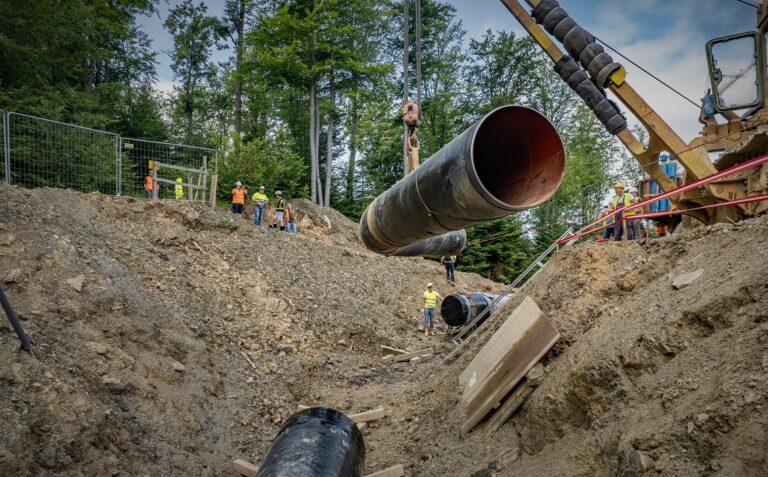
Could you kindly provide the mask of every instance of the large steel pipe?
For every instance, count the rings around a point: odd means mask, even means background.
[[[256,477],[362,477],[365,457],[365,446],[362,434],[353,421],[341,412],[329,408],[317,407],[300,411],[292,416],[284,423],[257,472]]]
[[[496,300],[498,296],[486,293],[475,293],[466,295],[452,295],[446,296],[441,305],[441,315],[446,324],[450,326],[463,326],[469,323],[473,320]],[[511,297],[505,296],[499,300],[489,312],[485,314],[485,319],[491,316],[495,309],[501,307]],[[483,323],[481,321],[478,326]]]
[[[368,207],[360,220],[360,236],[367,248],[378,253],[387,254],[424,239],[505,216],[543,203],[553,195],[560,183],[564,169],[564,149],[557,131],[545,117],[536,111],[523,106],[503,106],[486,115],[426,161],[418,168],[379,196]]]
[[[397,249],[386,254],[388,255],[399,256],[443,256],[458,255],[466,246],[467,239],[465,230],[461,229],[425,239]]]

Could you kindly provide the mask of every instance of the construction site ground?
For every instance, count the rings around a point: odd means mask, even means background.
[[[435,338],[420,335],[420,296],[426,282],[434,281],[440,293],[500,291],[504,285],[459,271],[455,288],[446,283],[439,263],[419,258],[382,257],[364,250],[356,236],[357,225],[334,211],[296,202],[305,213],[297,235],[284,234],[225,211],[165,201],[153,202],[52,189],[27,190],[0,184],[0,279],[33,342],[33,354],[18,351],[18,340],[4,317],[0,324],[0,475],[233,476],[232,460],[240,458],[258,465],[281,425],[300,405],[333,407],[350,414],[384,406],[387,416],[365,426],[366,474],[399,463],[412,476],[768,475],[768,218],[691,229],[666,238],[627,243],[584,243],[562,249],[466,345],[458,359],[442,360],[454,348],[442,323]],[[526,295],[532,297],[560,331],[563,339],[544,357],[545,378],[519,411],[493,435],[478,428],[463,438],[459,432],[464,419],[458,376],[501,323]],[[380,344],[413,351],[431,348],[437,358],[422,363],[381,363]]]

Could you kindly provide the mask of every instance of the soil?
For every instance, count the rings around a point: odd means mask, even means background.
[[[0,280],[33,341],[33,353],[18,352],[18,340],[5,320],[0,323],[0,475],[110,475],[117,476],[234,475],[231,460],[241,458],[258,465],[283,421],[301,405],[325,405],[351,414],[384,405],[388,416],[365,427],[366,473],[402,463],[410,476],[598,475],[768,475],[768,283],[767,222],[765,218],[698,229],[661,239],[635,243],[583,244],[564,248],[470,340],[458,360],[442,360],[454,348],[444,326],[430,339],[419,333],[419,301],[426,281],[434,281],[440,293],[498,291],[504,286],[470,273],[457,272],[457,287],[447,285],[439,263],[418,258],[381,257],[363,249],[356,236],[357,225],[335,212],[298,200],[294,205],[305,212],[297,235],[285,234],[224,211],[168,201],[152,202],[52,189],[27,190],[0,184]],[[524,295],[532,296],[564,337],[543,360],[547,375],[523,406],[496,434],[488,435],[477,429],[464,438],[458,432],[464,417],[457,377]],[[380,363],[379,344],[412,350],[432,348],[437,358],[423,363]],[[686,286],[673,287],[675,279],[703,268],[703,273]]]

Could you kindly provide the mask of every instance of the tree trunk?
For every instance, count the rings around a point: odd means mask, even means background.
[[[316,175],[315,179],[317,183],[317,204],[324,207],[323,198],[324,198],[323,191],[323,186],[320,175],[319,156],[320,126],[320,109],[319,105],[317,85],[314,90],[315,96],[314,103],[315,107],[314,112],[315,118],[314,125],[315,123],[314,135],[315,157],[315,167]]]
[[[315,141],[315,110],[316,106],[315,103],[316,97],[315,88],[316,90],[315,78],[310,78],[310,95],[309,102],[310,106],[309,115],[309,137],[311,172],[310,170],[311,178],[311,201],[317,204],[317,183],[316,179],[317,173],[317,163]]]
[[[352,202],[354,195],[354,183],[355,167],[357,143],[358,109],[357,95],[355,91],[352,96],[352,111],[350,131],[349,159],[346,180],[346,199],[348,203]]]
[[[335,108],[336,92],[333,74],[331,70],[329,91],[330,100],[330,107],[328,115],[326,150],[326,169],[325,186],[324,205],[329,208],[330,205],[330,201],[332,177],[333,143],[335,118]]]
[[[235,106],[234,117],[234,127],[238,140],[235,146],[239,149],[239,141],[242,128],[242,81],[241,72],[243,57],[244,27],[246,8],[245,7],[245,0],[240,0],[237,23],[236,57],[234,81]]]

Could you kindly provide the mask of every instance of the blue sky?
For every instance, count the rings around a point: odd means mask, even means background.
[[[708,39],[753,30],[756,26],[755,9],[733,0],[560,0],[561,5],[585,28],[696,101],[702,96],[707,86],[705,44]],[[698,134],[700,127],[697,121],[698,111],[691,105],[633,66],[618,58],[628,69],[628,81],[680,134],[686,142]],[[469,38],[477,38],[490,28],[496,30],[511,30],[522,34],[523,30],[499,0],[455,0],[450,2],[457,10],[456,17],[461,20]],[[165,53],[172,48],[171,38],[161,27],[170,6],[179,3],[173,0],[160,0],[159,15],[143,19],[142,24],[154,42],[155,48],[160,51],[157,86],[164,90],[170,89],[173,83],[169,57]],[[206,0],[210,14],[222,15],[224,0]],[[222,61],[227,58],[228,52],[218,52]],[[756,4],[760,0],[748,0]]]

